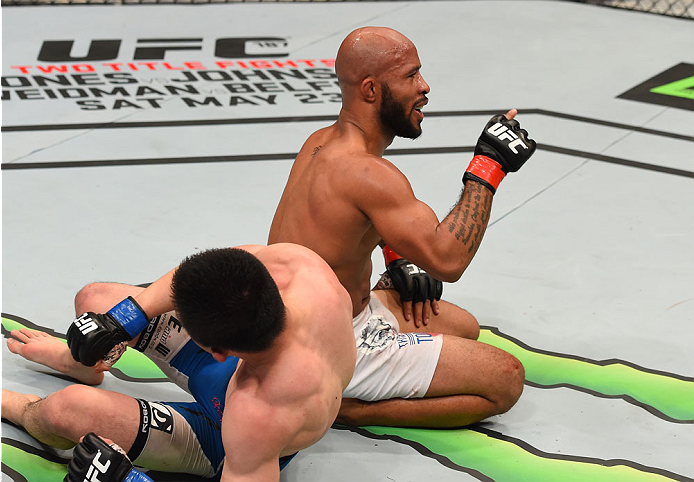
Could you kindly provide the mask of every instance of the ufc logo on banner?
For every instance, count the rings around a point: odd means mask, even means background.
[[[97,477],[101,474],[105,474],[111,465],[111,461],[107,460],[105,464],[103,464],[99,461],[99,457],[103,454],[100,450],[98,450],[87,472],[84,482],[103,482]]]
[[[511,141],[508,146],[514,154],[519,154],[515,146],[521,146],[525,149],[529,149],[516,134],[501,123],[497,122],[487,130],[491,134],[501,140],[507,140]]]
[[[98,328],[96,324],[93,320],[89,315],[89,313],[85,313],[75,320],[74,323],[83,335],[85,335]]]
[[[289,56],[287,39],[282,37],[227,37],[214,39],[214,56],[221,58],[252,58],[285,57]],[[64,40],[44,40],[38,56],[38,60],[48,62],[104,61],[117,59],[120,53],[122,39],[113,39],[91,40],[86,55],[76,57],[72,52],[75,39]],[[211,43],[202,38],[147,38],[137,40],[137,44],[132,56],[132,60],[163,60],[168,51],[200,51]]]

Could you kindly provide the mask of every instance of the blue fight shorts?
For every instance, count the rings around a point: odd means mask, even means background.
[[[140,425],[136,439],[127,455],[135,464],[153,470],[188,473],[219,480],[225,455],[221,437],[221,425],[227,387],[238,363],[238,357],[229,357],[221,364],[194,342],[172,314],[168,313],[151,319],[135,347],[146,355],[174,382],[193,396],[196,402],[148,402],[137,398],[140,408]],[[296,453],[279,459],[280,469],[284,468]]]

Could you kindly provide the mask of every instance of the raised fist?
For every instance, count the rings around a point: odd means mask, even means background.
[[[509,120],[505,115],[498,115],[491,118],[488,122],[479,138],[474,152],[475,156],[481,155],[489,158],[500,164],[504,173],[515,172],[529,159],[536,149],[536,142],[528,137],[527,131],[521,128],[519,122],[514,119]]]

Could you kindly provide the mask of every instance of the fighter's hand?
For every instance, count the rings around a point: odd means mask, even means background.
[[[413,320],[415,327],[425,326],[428,325],[432,314],[437,315],[439,314],[439,307],[438,300],[434,299],[435,300],[427,300],[420,302],[406,301],[402,303],[403,315],[407,321]]]
[[[425,271],[403,258],[389,262],[386,268],[396,291],[400,294],[404,315],[407,321],[413,319],[416,327],[427,324],[432,312],[437,315],[439,311],[438,302],[442,296],[443,285],[441,281],[434,278]]]
[[[442,282],[432,277],[422,269],[411,263],[391,249],[387,244],[382,247],[387,273],[393,288],[400,294],[403,311],[406,321],[412,320],[414,311],[414,322],[416,327],[428,324],[432,312],[437,316],[439,312],[438,301],[441,297],[443,288]]]
[[[474,157],[462,179],[464,183],[471,180],[481,183],[495,193],[500,182],[508,172],[517,172],[536,150],[536,143],[533,139],[529,138],[526,130],[521,128],[519,123],[514,119],[517,114],[517,109],[512,109],[504,115],[499,114],[491,118],[488,122],[479,138],[474,153]]]
[[[110,482],[153,482],[150,478],[133,468],[132,464],[121,448],[114,444],[110,445],[91,431],[81,439],[79,444],[75,446],[72,459],[67,466],[68,472],[63,482],[80,482],[87,481]]]
[[[75,319],[67,331],[67,342],[73,358],[77,361],[87,366],[93,366],[99,361],[115,346],[122,342],[130,340],[142,331],[147,325],[148,321],[146,315],[133,298],[129,297],[105,314],[99,314],[88,312]]]
[[[505,173],[518,171],[534,152],[536,148],[536,142],[528,137],[527,131],[521,128],[519,122],[514,119],[518,110],[512,109],[505,115],[497,115],[491,118],[488,122],[479,138],[474,152],[475,156],[479,155],[487,157],[499,163]]]

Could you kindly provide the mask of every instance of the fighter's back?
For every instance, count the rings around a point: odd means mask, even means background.
[[[258,453],[253,440],[268,446],[276,443],[281,455],[289,455],[314,443],[323,436],[332,424],[339,409],[342,392],[351,379],[356,361],[356,351],[351,319],[351,301],[329,266],[318,255],[301,246],[281,243],[262,248],[253,253],[266,267],[277,284],[286,308],[286,318],[284,330],[268,351],[241,360],[229,386],[224,417],[223,435],[227,457],[247,457],[249,452]]]
[[[360,312],[369,294],[371,269],[371,253],[381,239],[368,217],[356,206],[355,198],[361,195],[360,177],[364,180],[368,179],[369,172],[359,172],[359,164],[368,164],[365,158],[376,158],[366,154],[360,138],[346,133],[335,124],[316,132],[308,138],[296,159],[272,223],[268,243],[286,242],[299,244],[307,247],[319,254],[330,266],[348,291],[354,306],[354,314]]]

